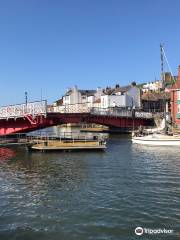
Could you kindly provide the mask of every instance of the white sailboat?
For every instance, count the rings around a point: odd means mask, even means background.
[[[164,118],[160,127],[161,128],[147,129],[144,134],[143,132],[137,135],[136,134],[132,134],[132,142],[134,143],[146,145],[161,146],[180,146],[180,135],[172,135],[174,134],[169,135],[167,132],[167,131],[166,110],[164,106]],[[165,80],[163,77],[163,53],[165,54],[162,45],[160,45],[161,51],[161,55],[162,65],[161,63],[162,69],[162,80],[165,90]],[[166,60],[167,60],[166,56],[165,55]]]
[[[153,133],[155,134],[148,135],[146,136],[132,137],[132,142],[134,143],[146,145],[161,146],[180,146],[180,136],[176,135],[171,136],[163,134]]]

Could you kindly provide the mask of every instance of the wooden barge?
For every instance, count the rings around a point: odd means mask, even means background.
[[[90,138],[84,137],[82,135],[78,135],[78,138],[77,136],[73,138],[74,137],[67,138],[63,136],[64,137],[40,137],[42,138],[34,137],[29,139],[29,149],[32,150],[48,151],[63,150],[102,150],[106,149],[106,142],[103,137],[94,136]]]
[[[62,150],[102,150],[106,149],[106,142],[104,138],[97,136],[90,137],[81,134],[75,135],[71,132],[72,133],[64,133],[60,136],[59,137],[55,136],[45,135],[38,136],[40,135],[30,135],[16,136],[5,138],[0,140],[0,146],[7,146],[22,145],[27,146],[28,149],[31,150],[49,151]]]
[[[60,140],[62,141],[56,140],[42,140],[44,141],[31,143],[30,147],[28,147],[32,150],[48,151],[59,150],[98,150],[102,150],[106,149],[106,142],[104,141],[90,140],[86,141],[80,140]]]

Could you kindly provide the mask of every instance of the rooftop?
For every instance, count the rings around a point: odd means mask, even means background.
[[[166,100],[170,99],[170,93],[168,92],[162,92],[158,93],[154,92],[146,92],[145,94],[144,92],[141,98],[142,100],[147,101],[156,101],[164,99],[164,96]]]

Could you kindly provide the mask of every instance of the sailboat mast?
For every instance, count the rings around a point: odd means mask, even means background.
[[[162,88],[164,97],[163,98],[163,108],[164,112],[163,112],[165,123],[165,133],[167,132],[167,128],[166,117],[166,105],[165,90],[165,81],[164,66],[164,53],[163,46],[164,45],[160,44],[160,49],[161,65],[161,74]]]
[[[160,46],[160,50],[161,64],[161,79],[163,84],[164,84],[164,80],[163,82],[164,79],[163,77],[164,69],[164,62],[163,51],[163,47],[161,43]],[[163,87],[164,89],[164,86]]]

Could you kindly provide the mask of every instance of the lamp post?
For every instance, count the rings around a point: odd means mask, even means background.
[[[131,97],[132,103],[132,113],[133,127],[133,133],[134,131],[134,126],[135,112],[135,108],[134,101],[133,97]]]
[[[24,94],[25,96],[25,105],[24,112],[26,115],[27,111],[27,96],[28,94],[26,90]]]
[[[27,114],[27,107],[28,95],[27,91],[25,91],[25,114]]]
[[[25,92],[25,103],[27,107],[28,94],[26,90]]]

